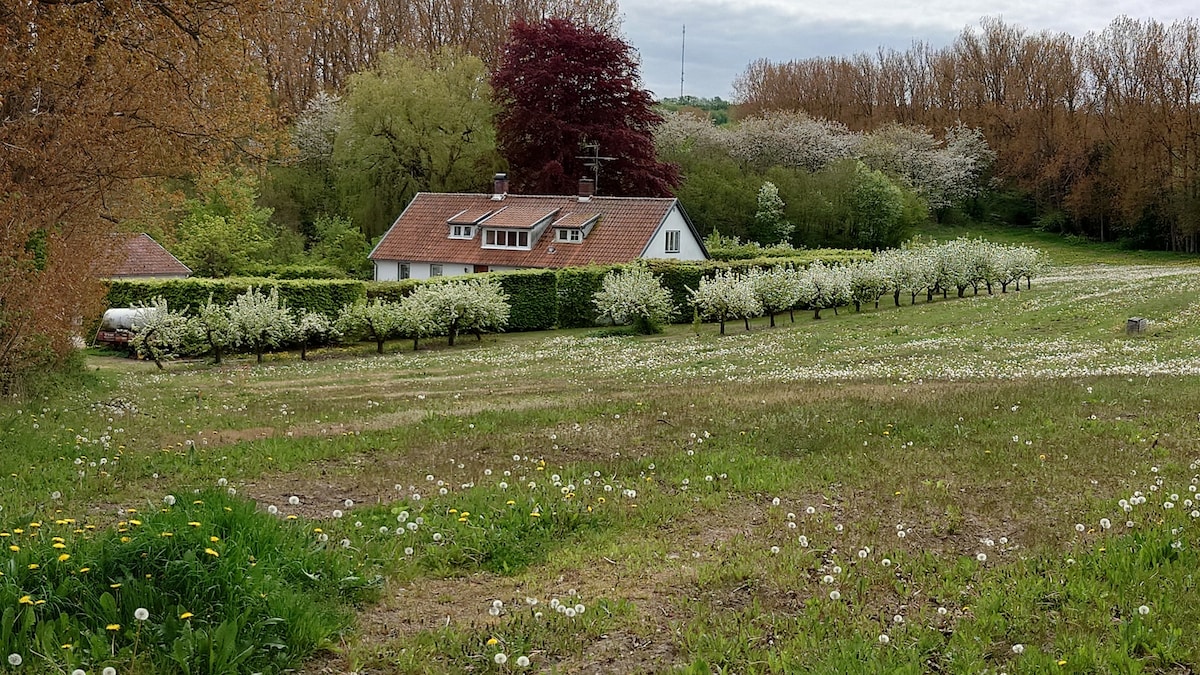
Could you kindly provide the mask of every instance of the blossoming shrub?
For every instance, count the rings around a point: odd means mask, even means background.
[[[663,324],[668,323],[676,312],[670,293],[654,275],[643,265],[635,265],[625,270],[608,272],[603,279],[602,288],[593,295],[593,302],[600,316],[608,317],[615,324],[632,325],[637,333],[650,334],[661,332]]]
[[[36,658],[46,671],[68,672],[76,668],[98,673],[103,666],[139,663],[145,672],[184,673],[278,672],[294,665],[351,622],[346,605],[367,600],[376,593],[377,577],[358,557],[318,542],[304,526],[257,512],[253,503],[218,492],[206,492],[165,507],[151,506],[144,515],[129,509],[114,527],[97,527],[68,518],[21,522],[0,531],[4,547],[0,558],[0,652],[23,654],[28,662]],[[146,621],[134,617],[139,607],[149,612]]]

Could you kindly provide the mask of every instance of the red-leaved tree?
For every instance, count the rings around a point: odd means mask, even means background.
[[[614,158],[601,161],[597,193],[616,196],[669,196],[679,181],[678,167],[657,160],[651,132],[661,120],[649,91],[642,89],[637,59],[631,46],[612,35],[562,19],[548,19],[539,23],[514,22],[500,63],[491,80],[499,110],[496,117],[497,141],[510,167],[511,190],[520,194],[573,194],[579,178],[593,176],[581,156],[592,153],[584,144],[598,144],[598,155]]]

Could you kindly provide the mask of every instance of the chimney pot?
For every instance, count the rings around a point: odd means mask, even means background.
[[[509,189],[509,183],[507,174],[503,173],[497,173],[494,177],[494,188],[492,198],[494,200],[503,200]]]
[[[590,201],[590,198],[594,195],[595,187],[594,179],[589,178],[580,178],[578,186],[578,201],[583,202]]]

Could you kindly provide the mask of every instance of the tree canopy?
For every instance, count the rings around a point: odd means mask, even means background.
[[[548,19],[538,23],[516,22],[491,80],[497,105],[496,130],[501,151],[509,165],[512,190],[519,193],[572,194],[580,177],[594,175],[582,158],[588,145],[595,145],[595,154],[614,158],[600,161],[597,193],[621,196],[669,196],[679,179],[677,167],[658,161],[651,132],[662,118],[654,109],[652,95],[641,87],[638,63],[631,45],[601,30],[560,19]]]

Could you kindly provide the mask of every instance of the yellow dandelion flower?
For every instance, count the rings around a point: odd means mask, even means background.
[[[120,624],[114,623],[106,625],[106,630],[113,631],[117,631],[121,628]]]
[[[160,536],[163,537],[168,538],[173,537],[173,533],[171,532],[162,532]]]
[[[486,644],[489,646],[493,646],[499,644],[499,640],[494,637],[492,637],[488,639]]]
[[[56,542],[60,542],[60,543],[65,541],[62,537],[56,536],[57,537],[52,537],[52,541]]]
[[[130,518],[129,523],[135,526],[139,526],[142,525],[142,521],[135,519],[131,519]]]
[[[195,505],[201,505],[205,503],[201,500],[194,500],[193,503]]]
[[[460,515],[464,517],[468,517],[470,516],[470,512],[468,511],[462,511]]]
[[[225,509],[224,510],[228,512],[232,512],[232,508],[227,506],[223,508]]]
[[[540,518],[541,515],[540,512],[531,512],[530,515],[532,517],[536,517]]]
[[[59,555],[57,559],[59,563],[60,562],[64,562],[69,559],[71,558],[70,554],[69,554],[64,553]]]
[[[73,646],[71,643],[67,643],[60,646],[63,649],[69,650],[73,648]]]
[[[18,534],[22,534],[26,531],[20,528],[14,528],[13,533]]]
[[[215,543],[219,542],[220,538],[216,536],[210,536],[210,542]]]
[[[453,514],[455,514],[459,512],[457,511],[459,510],[453,508],[449,509],[448,513]]]
[[[468,519],[465,517],[460,517],[456,520],[461,523],[467,522]]]
[[[131,540],[131,538],[127,536],[122,536],[120,539],[121,543],[129,543]]]
[[[90,571],[90,567],[83,567],[78,571],[81,573],[86,573]]]
[[[316,527],[317,528],[313,528],[313,532],[316,533],[321,533],[323,532],[322,528]]]
[[[18,604],[26,604],[30,605],[34,604],[34,603],[30,595],[25,595],[18,599]]]
[[[191,521],[187,523],[189,526],[196,527],[201,527],[202,523],[195,521]]]
[[[132,513],[137,513],[137,509],[133,508],[129,508],[128,507],[127,512]]]
[[[219,557],[219,553],[213,549],[211,548],[206,548],[205,551],[206,554],[216,557]]]
[[[6,532],[0,532],[0,537],[10,537],[11,535],[10,533]]]
[[[110,584],[110,588],[117,589],[121,587],[123,585],[120,583],[112,583],[114,584]]]
[[[294,515],[288,515],[286,519],[289,520],[296,520],[298,516]]]
[[[34,521],[36,522],[32,522],[28,525],[32,528],[38,528],[42,525],[40,521]]]
[[[515,505],[516,502],[513,500],[508,500],[505,504],[511,506]]]
[[[28,565],[28,569],[33,570],[39,569],[40,565],[36,563],[32,563]]]
[[[9,550],[13,552],[18,552],[22,549],[17,545],[9,545]]]
[[[194,614],[190,612],[185,612],[180,615],[180,619],[186,620],[194,616]]]

